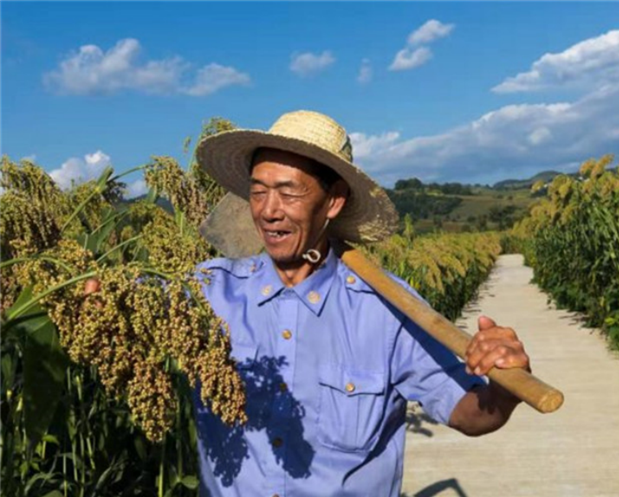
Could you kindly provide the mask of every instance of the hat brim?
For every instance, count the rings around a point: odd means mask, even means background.
[[[250,167],[256,149],[264,147],[277,149],[290,152],[313,159],[333,169],[346,181],[350,189],[350,195],[341,213],[330,223],[328,234],[332,237],[353,242],[372,242],[379,241],[393,234],[397,228],[398,216],[394,206],[384,190],[358,167],[338,156],[314,144],[293,138],[257,130],[233,130],[206,137],[199,143],[196,155],[199,164],[215,181],[227,190],[245,199],[249,199],[250,181]]]

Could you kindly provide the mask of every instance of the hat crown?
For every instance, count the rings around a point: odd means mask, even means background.
[[[347,134],[345,129],[335,121],[326,115],[311,111],[295,111],[283,115],[271,126],[269,133],[309,143],[325,150],[340,157],[348,162],[353,163],[352,147],[349,136]]]

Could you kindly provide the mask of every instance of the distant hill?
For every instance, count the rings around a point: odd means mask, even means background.
[[[530,178],[521,180],[511,179],[501,181],[494,184],[492,188],[496,190],[507,190],[530,189],[537,181],[542,180],[546,182],[551,181],[555,177],[563,173],[552,171],[543,171]]]
[[[424,183],[416,178],[402,179],[397,181],[393,189],[385,189],[394,204],[401,218],[409,214],[415,225],[415,229],[420,233],[432,231],[469,231],[495,229],[507,229],[524,216],[540,194],[535,195],[531,191],[532,185],[540,180],[548,182],[561,173],[554,171],[545,171],[526,179],[510,179],[499,182],[492,186],[474,185],[455,183]]]

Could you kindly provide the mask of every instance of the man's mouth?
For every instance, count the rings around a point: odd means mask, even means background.
[[[275,241],[279,241],[283,239],[290,234],[290,232],[281,230],[263,230],[265,236],[268,240]]]

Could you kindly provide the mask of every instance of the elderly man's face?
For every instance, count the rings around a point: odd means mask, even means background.
[[[324,244],[324,233],[321,233],[327,219],[333,219],[341,210],[345,201],[341,185],[334,187],[331,192],[326,192],[312,173],[312,161],[304,157],[292,153],[276,150],[266,149],[259,152],[254,162],[251,178],[250,197],[250,205],[253,218],[260,235],[263,239],[266,251],[278,266],[285,267],[305,263],[301,255],[311,248],[322,248],[319,243]]]

